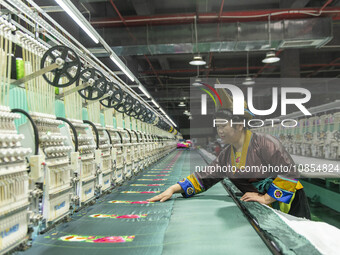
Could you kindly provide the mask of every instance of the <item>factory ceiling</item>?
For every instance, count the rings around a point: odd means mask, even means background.
[[[340,0],[321,1],[315,0],[255,0],[251,1],[241,0],[198,0],[194,1],[172,0],[71,0],[141,82],[150,93],[169,114],[171,118],[183,128],[189,126],[188,116],[183,115],[184,108],[177,105],[182,101],[188,104],[191,83],[189,79],[198,76],[202,78],[245,78],[247,73],[247,51],[249,55],[249,74],[256,78],[332,78],[340,76]],[[123,80],[133,86],[111,61],[103,48],[93,44],[90,40],[57,5],[54,0],[39,0],[35,1],[65,28],[84,44],[110,68],[117,71]],[[282,61],[272,64],[263,64],[262,60],[270,47]],[[207,63],[198,69],[188,63],[198,52]],[[318,100],[319,104],[333,99],[328,97]]]

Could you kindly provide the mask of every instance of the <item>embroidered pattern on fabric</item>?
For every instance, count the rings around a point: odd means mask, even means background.
[[[74,242],[81,242],[100,243],[118,243],[131,242],[134,240],[135,236],[89,236],[68,235],[67,235],[59,238],[59,240],[63,241]]]

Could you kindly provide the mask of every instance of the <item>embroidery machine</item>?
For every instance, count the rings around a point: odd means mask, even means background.
[[[43,25],[48,33],[53,34],[52,43],[53,47],[9,17],[0,15],[0,126],[1,130],[0,143],[0,254],[6,253],[25,243],[29,243],[40,233],[48,230],[77,210],[95,200],[96,196],[110,190],[115,182],[118,175],[116,169],[125,164],[124,159],[118,162],[118,150],[114,146],[122,140],[126,142],[128,138],[120,139],[120,131],[128,133],[124,130],[117,131],[113,124],[114,112],[109,112],[109,108],[102,103],[108,99],[119,103],[119,98],[111,96],[122,89],[123,85],[113,86],[114,79],[107,68],[96,64],[98,60],[81,52],[86,49],[81,45],[76,46],[50,25],[41,17],[35,15],[30,7],[18,0],[10,3],[4,2],[0,3],[14,13],[20,8],[19,18],[36,28]],[[19,48],[21,58],[15,59],[13,52],[15,47]],[[17,77],[12,76],[12,64],[16,64]],[[162,157],[176,148],[174,146],[163,152]],[[104,123],[99,119],[103,110],[106,117]],[[88,111],[88,118],[83,118],[83,111]],[[138,163],[139,153],[134,159],[134,163]],[[125,89],[124,93],[132,93],[131,89]],[[155,110],[147,106],[154,116]],[[32,23],[31,16],[37,24]],[[101,104],[106,109],[100,109]],[[92,67],[99,66],[97,70]],[[23,117],[29,118],[27,122]]]

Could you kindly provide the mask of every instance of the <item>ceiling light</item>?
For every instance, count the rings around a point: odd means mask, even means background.
[[[151,98],[151,97],[147,91],[144,87],[144,86],[140,84],[138,87],[144,94],[146,96],[149,98]]]
[[[262,60],[263,63],[274,63],[280,61],[280,58],[276,56],[274,52],[272,51],[271,51],[267,53],[265,59]]]
[[[81,15],[78,9],[77,10],[75,6],[71,6],[73,5],[69,0],[67,4],[63,1],[65,0],[55,0],[64,11],[80,26],[93,41],[97,44],[99,43],[99,39],[95,36],[93,32],[89,31],[94,28],[93,27],[89,28],[86,23],[82,22],[80,16],[78,15]]]
[[[207,62],[203,60],[201,56],[194,56],[193,60],[188,63],[191,65],[197,65],[195,66],[205,65],[206,63]]]
[[[154,105],[159,108],[160,108],[159,104],[153,99],[151,100]]]
[[[200,78],[196,78],[194,82],[193,81],[192,86],[202,86],[202,80]]]
[[[187,110],[185,110],[183,114],[189,116],[191,116],[191,113]]]
[[[248,75],[242,83],[244,85],[251,85],[255,84],[255,81],[250,77]]]
[[[185,106],[184,102],[181,102],[177,105],[180,107],[185,107],[186,105]]]
[[[191,120],[193,119],[191,115],[190,115],[188,119]]]
[[[174,127],[178,127],[177,126],[172,120],[165,112],[162,108],[159,108],[159,109],[164,115],[171,123],[172,125],[173,123]]]
[[[126,65],[123,66],[120,62],[122,61],[114,54],[111,54],[110,57],[111,60],[116,64],[119,69],[123,71],[126,76],[128,76],[128,77],[133,83],[135,80],[133,76],[130,72]]]

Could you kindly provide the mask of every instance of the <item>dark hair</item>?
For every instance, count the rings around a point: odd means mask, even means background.
[[[221,119],[232,120],[234,122],[243,122],[245,119],[245,127],[243,128],[247,128],[248,126],[247,121],[248,123],[248,119],[243,116],[235,115],[233,115],[232,111],[228,109],[220,109],[215,113],[214,118],[217,119]],[[234,128],[235,128],[234,124],[233,127]]]

